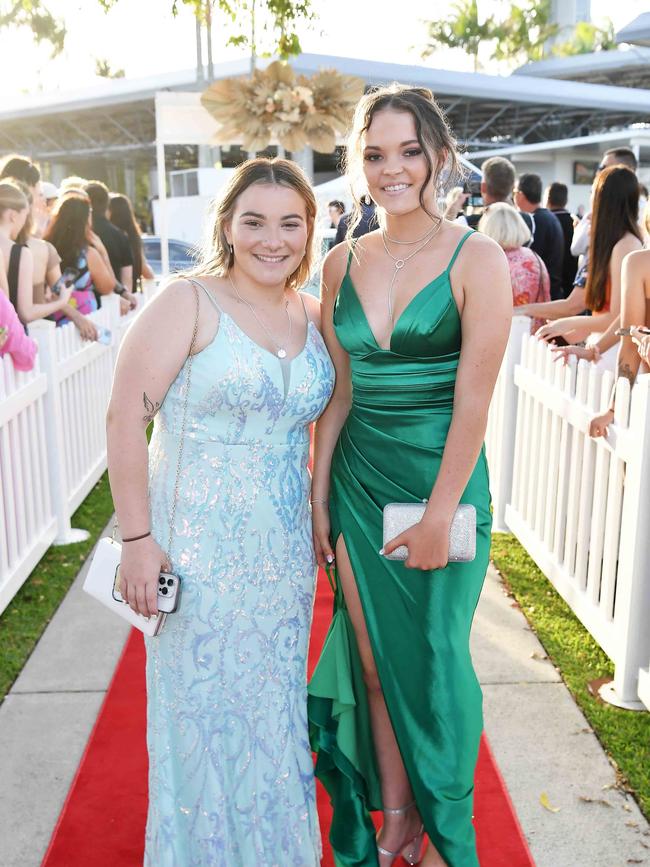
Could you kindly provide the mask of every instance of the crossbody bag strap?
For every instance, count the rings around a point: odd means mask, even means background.
[[[169,522],[169,534],[166,554],[170,565],[172,565],[171,556],[173,533],[178,495],[186,425],[189,394],[190,390],[193,355],[198,330],[200,301],[197,287],[192,283],[196,304],[196,313],[192,337],[187,360],[187,370],[185,382],[185,394],[183,404],[182,419],[173,499]]]

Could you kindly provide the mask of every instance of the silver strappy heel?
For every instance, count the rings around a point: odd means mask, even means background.
[[[377,850],[379,854],[390,857],[394,859],[401,855],[404,860],[413,867],[421,862],[422,854],[422,846],[424,835],[424,825],[422,824],[418,833],[399,850],[394,853],[380,846],[378,841],[379,833],[377,836]],[[399,808],[386,808],[382,811],[387,814],[398,815],[402,815],[417,804],[413,801],[406,806]]]

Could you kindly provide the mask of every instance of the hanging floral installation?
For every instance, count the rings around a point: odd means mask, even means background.
[[[308,145],[320,153],[331,153],[335,150],[337,133],[345,133],[349,126],[354,109],[364,90],[364,81],[357,76],[344,75],[333,69],[322,70],[310,77],[296,74],[289,65],[276,61],[263,70],[256,69],[250,78],[228,78],[214,82],[202,93],[201,103],[221,125],[216,144],[240,142],[246,151],[263,151],[273,140],[289,151],[296,152]]]

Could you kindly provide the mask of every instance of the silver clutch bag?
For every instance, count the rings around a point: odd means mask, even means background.
[[[449,530],[449,562],[470,562],[475,559],[476,549],[476,510],[474,506],[467,504],[460,504],[455,513]],[[420,521],[424,513],[427,503],[392,503],[385,505],[383,512],[383,546],[391,540]],[[385,558],[392,560],[407,560],[408,550],[406,546],[401,546]]]

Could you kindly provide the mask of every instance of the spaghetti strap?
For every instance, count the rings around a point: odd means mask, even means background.
[[[461,238],[455,250],[447,267],[446,272],[449,273],[466,240],[470,237],[470,235],[474,234],[474,230],[470,228]]]
[[[212,293],[199,281],[190,277],[185,278],[191,283],[196,286],[200,287],[205,293],[208,298],[217,310],[219,312],[220,316],[224,314],[222,310],[216,301]]]
[[[307,325],[309,325],[310,321],[311,321],[304,301],[303,292],[299,291],[297,294],[299,295],[302,305]]]

